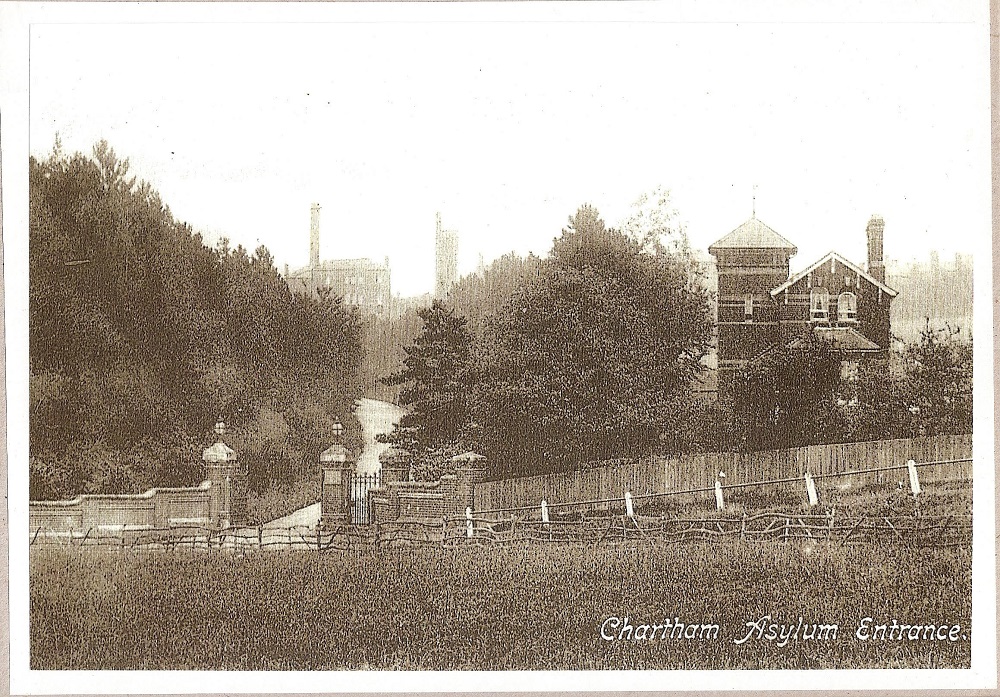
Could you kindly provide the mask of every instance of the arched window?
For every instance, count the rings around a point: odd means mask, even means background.
[[[810,317],[811,321],[827,321],[829,318],[829,291],[824,288],[814,287],[810,293]]]
[[[837,314],[838,322],[856,322],[857,302],[857,298],[855,294],[850,292],[845,292],[838,295],[837,310]]]

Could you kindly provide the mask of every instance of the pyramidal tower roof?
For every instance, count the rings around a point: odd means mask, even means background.
[[[792,254],[797,253],[797,248],[790,242],[754,216],[750,219],[716,242],[709,246],[709,252],[714,254],[716,249],[743,249],[752,248],[788,250]]]

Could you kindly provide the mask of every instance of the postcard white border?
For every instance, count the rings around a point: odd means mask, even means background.
[[[686,1],[668,3],[414,4],[310,4],[96,3],[0,4],[0,145],[2,149],[3,216],[8,420],[7,424],[11,667],[11,694],[346,692],[441,691],[494,692],[519,690],[600,691],[733,690],[822,689],[943,689],[996,687],[996,627],[993,384],[992,274],[985,272],[992,257],[989,173],[989,9],[984,1],[886,2],[875,5],[865,2],[818,3],[725,1],[708,4]],[[982,27],[981,64],[970,69],[982,73],[982,236],[975,251],[975,371],[973,617],[972,669],[966,670],[687,671],[415,672],[254,672],[32,671],[28,668],[27,487],[28,436],[27,245],[28,28],[31,23],[230,22],[396,22],[461,21],[556,22],[577,21],[742,22],[868,22],[973,23]],[[989,623],[994,632],[983,632],[982,624]]]

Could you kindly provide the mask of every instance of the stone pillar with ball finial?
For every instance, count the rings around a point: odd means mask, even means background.
[[[351,492],[350,487],[356,464],[343,444],[343,425],[338,421],[333,426],[334,444],[320,454],[321,484],[321,497],[320,528],[326,530],[350,523]]]
[[[246,524],[248,512],[247,508],[248,498],[247,467],[239,462],[236,452],[222,441],[226,431],[226,425],[220,417],[214,428],[217,437],[215,443],[204,450],[202,458],[206,468],[206,478],[212,482],[213,502],[212,519],[218,528],[227,528]]]

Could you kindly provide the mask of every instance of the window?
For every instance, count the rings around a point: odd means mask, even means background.
[[[841,379],[847,381],[857,381],[859,374],[859,362],[852,360],[841,361],[840,374]],[[856,400],[852,400],[855,404],[856,404]]]
[[[845,292],[838,296],[837,310],[838,322],[856,322],[857,300],[855,293]]]
[[[752,322],[753,314],[753,298],[752,294],[746,294],[744,297],[744,322]]]
[[[812,288],[810,295],[810,321],[824,321],[828,320],[829,300],[829,292],[823,288]]]

